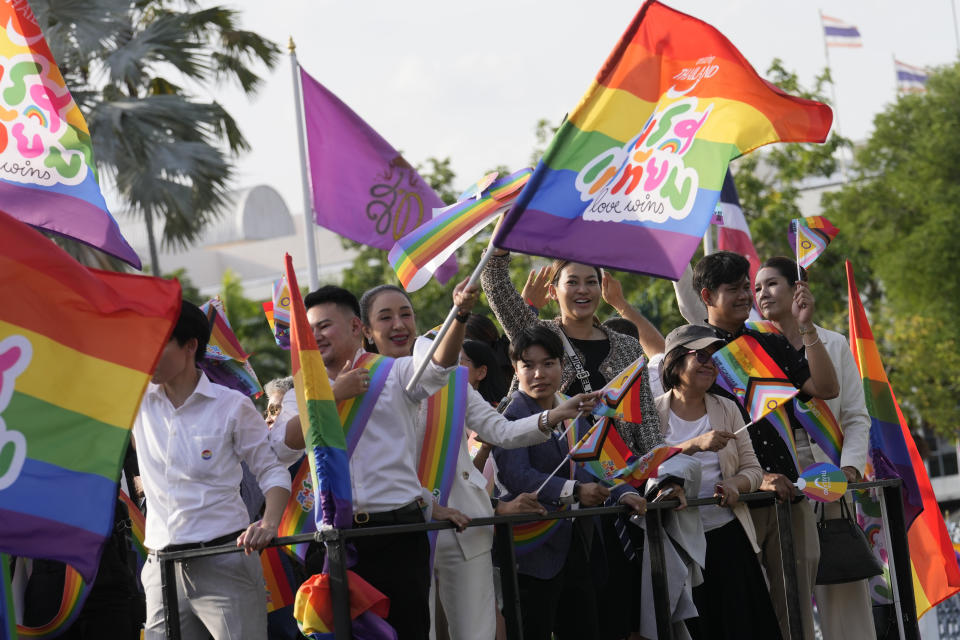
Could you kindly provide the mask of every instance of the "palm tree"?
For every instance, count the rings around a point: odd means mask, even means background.
[[[194,242],[206,224],[219,214],[233,170],[234,157],[249,147],[233,118],[217,101],[198,98],[185,85],[206,87],[226,82],[238,84],[248,96],[256,92],[261,79],[253,70],[260,66],[274,67],[280,51],[275,44],[253,32],[239,29],[237,11],[218,6],[202,8],[193,0],[29,0],[75,100],[86,116],[101,177],[112,183],[133,212],[142,217],[147,227],[152,273],[160,273],[155,237],[158,228],[164,246],[186,247]]]

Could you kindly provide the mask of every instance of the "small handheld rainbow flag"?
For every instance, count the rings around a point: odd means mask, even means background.
[[[779,366],[766,352],[753,336],[743,335],[728,344],[714,354],[713,358],[719,369],[718,383],[733,393],[746,408],[753,422],[758,421],[795,396],[798,392]]]
[[[602,391],[600,402],[598,402],[593,411],[594,415],[613,417],[628,422],[639,423],[643,420],[640,405],[640,397],[641,385],[636,384],[641,378],[643,370],[648,361],[646,357],[641,355],[605,386]]]
[[[598,420],[587,432],[570,450],[570,458],[580,463],[584,468],[598,479],[608,485],[615,485],[624,481],[617,479],[616,472],[629,464],[630,460],[635,457],[620,435],[611,419],[605,417]]]
[[[679,447],[660,446],[651,450],[646,454],[631,461],[628,465],[617,470],[613,477],[617,480],[628,483],[635,487],[641,487],[650,477],[655,477],[661,464],[682,451]]]
[[[795,486],[808,497],[819,502],[833,502],[838,500],[845,494],[848,483],[846,476],[841,469],[829,463],[818,463],[808,467],[801,472]]]
[[[284,276],[274,282],[272,293],[272,300],[262,303],[265,315],[278,346],[286,350],[290,349],[290,302],[289,289]]]
[[[249,362],[249,356],[243,349],[233,331],[225,312],[221,299],[218,295],[199,307],[207,316],[211,329],[205,357],[198,365],[212,381],[250,396],[259,397],[262,393],[262,388],[252,367]]]
[[[823,216],[813,216],[808,218],[793,219],[790,224],[789,239],[791,246],[794,250],[799,265],[807,269],[825,250],[838,233],[838,229]]]
[[[477,233],[515,199],[532,174],[532,169],[526,168],[492,182],[478,198],[468,198],[439,211],[432,220],[423,224],[397,242],[388,254],[388,259],[406,290],[414,291],[425,285],[440,266],[461,246]]]

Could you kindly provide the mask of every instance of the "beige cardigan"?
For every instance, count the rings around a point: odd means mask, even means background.
[[[756,491],[761,484],[763,472],[758,462],[748,433],[744,431],[736,435],[736,439],[717,452],[722,476],[725,480],[739,474],[747,478],[750,484],[750,491]],[[737,406],[732,400],[707,393],[705,400],[710,425],[714,430],[732,432],[743,426],[744,422]],[[739,502],[733,508],[734,515],[740,522],[755,552],[759,553],[753,521],[746,504]],[[671,394],[669,391],[656,398],[655,402],[660,419],[661,430],[665,435],[669,424]]]

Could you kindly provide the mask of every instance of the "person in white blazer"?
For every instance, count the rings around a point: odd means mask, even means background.
[[[871,421],[865,402],[861,378],[847,339],[842,334],[814,325],[816,336],[806,338],[808,344],[814,339],[822,341],[833,363],[840,388],[839,396],[825,401],[842,428],[843,441],[839,463],[849,482],[859,481],[866,465]],[[820,615],[820,625],[824,640],[876,640],[872,614],[872,605],[867,579],[849,583],[816,586],[814,592]],[[766,319],[771,321],[796,349],[803,349],[803,339],[790,308],[798,271],[796,263],[791,258],[775,257],[766,261],[756,275],[755,291],[758,307]],[[805,432],[796,431],[798,455],[802,467],[815,462],[832,462],[823,450],[808,438]],[[825,518],[840,518],[839,503],[825,504]],[[806,272],[801,266],[800,273],[802,281],[808,280]]]

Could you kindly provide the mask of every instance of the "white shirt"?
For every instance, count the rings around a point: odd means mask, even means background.
[[[413,357],[404,357],[396,359],[349,462],[354,513],[378,513],[396,509],[422,497],[422,492],[417,473],[417,415],[419,403],[443,387],[454,367],[442,368],[431,360],[413,393],[407,393],[405,386],[414,374],[416,367]],[[283,461],[292,465],[304,452],[290,449],[283,441],[283,429],[272,429],[270,440],[271,445]],[[296,397],[293,389],[284,395],[282,412],[274,425],[285,426],[288,419],[296,414]]]
[[[708,413],[695,421],[688,421],[679,417],[671,409],[669,417],[669,423],[665,439],[666,444],[676,445],[707,432],[710,428]],[[723,478],[718,455],[715,451],[701,451],[691,455],[701,463],[701,480],[698,498],[708,498],[714,495],[716,485],[722,482]],[[700,506],[700,513],[705,532],[721,527],[734,519],[732,510],[715,505]]]
[[[264,494],[273,487],[290,488],[290,475],[268,444],[266,424],[251,400],[239,392],[213,383],[201,372],[197,386],[181,407],[175,409],[161,385],[149,384],[133,426],[140,472],[149,507],[146,518],[145,547],[162,550],[166,545],[208,541],[248,527],[249,517],[238,489],[242,478],[241,460],[246,461]]]

